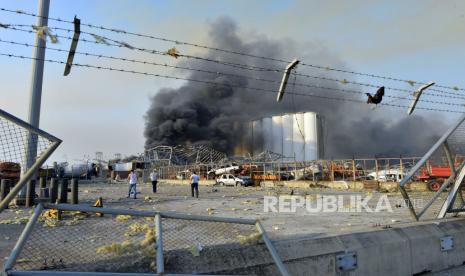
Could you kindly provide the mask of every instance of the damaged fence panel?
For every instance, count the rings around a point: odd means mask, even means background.
[[[89,207],[82,205],[58,204],[45,204],[38,207],[17,244],[14,256],[5,268],[7,275],[147,275],[147,273],[160,275],[223,274],[257,274],[289,275],[285,267],[261,224],[256,220],[232,218],[200,216],[170,212],[144,211]],[[61,221],[46,214],[54,210],[62,212]],[[104,217],[98,217],[96,213],[105,213]],[[244,254],[248,254],[254,258],[244,258]],[[45,212],[41,212],[44,205]]]
[[[449,213],[456,213],[464,210],[462,193],[460,188],[463,187],[463,180],[465,176],[465,115],[462,115],[438,140],[411,169],[399,184],[401,193],[407,203],[413,217],[417,220],[424,218],[443,218]],[[408,190],[406,184],[422,171],[419,170],[427,171],[433,175],[435,170],[449,171],[447,179],[434,179],[427,183],[428,187],[435,184],[435,193],[430,193],[430,197],[425,199],[422,195]],[[433,209],[434,201],[442,200],[442,206],[439,210]],[[423,204],[416,204],[419,200],[424,201]],[[444,192],[447,192],[447,196],[441,197]],[[447,166],[443,165],[445,159]],[[452,183],[452,188],[448,189]]]
[[[0,203],[0,212],[2,212],[39,169],[60,144],[61,140],[44,131],[39,129],[12,115],[0,109],[0,164],[7,162],[20,166],[20,168],[26,168],[28,160],[33,160],[31,165],[27,170],[23,170],[22,174],[11,174],[4,177],[14,182],[16,182],[13,187]],[[37,146],[37,152],[33,157],[27,144],[31,142],[31,137],[34,137],[34,142]]]

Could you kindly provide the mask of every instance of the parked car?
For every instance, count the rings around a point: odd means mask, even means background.
[[[233,173],[237,172],[241,169],[240,166],[235,165],[231,165],[231,166],[224,167],[215,169],[213,169],[207,172],[208,175],[211,176],[216,176],[224,174]]]
[[[222,186],[232,186],[245,185],[245,181],[242,179],[231,174],[223,174],[218,178],[216,179],[216,183]]]
[[[249,186],[253,186],[254,184],[254,183],[253,179],[249,176],[237,176],[239,177],[235,177],[240,179],[244,182],[242,183],[240,184],[246,187]]]
[[[379,173],[373,172],[369,174],[368,175],[367,179],[372,180],[376,180],[380,182],[400,182],[402,179],[406,174],[406,172],[398,169],[392,169],[388,170],[381,170],[377,172]]]

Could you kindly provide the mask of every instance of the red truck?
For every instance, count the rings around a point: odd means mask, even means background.
[[[426,164],[419,172],[419,176],[416,178],[420,181],[426,182],[427,186],[430,191],[437,191],[441,187],[445,180],[451,176],[451,170],[449,166],[443,165],[431,165],[427,161]]]

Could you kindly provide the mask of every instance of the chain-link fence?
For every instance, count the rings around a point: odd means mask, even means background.
[[[0,212],[5,208],[14,197],[53,152],[61,142],[59,139],[41,130],[36,128],[12,115],[0,109],[0,179],[8,179],[14,187],[6,197],[0,203]]]
[[[443,135],[417,163],[409,172],[407,176],[403,179],[400,184],[401,191],[410,209],[413,216],[418,220],[422,218],[428,219],[445,217],[447,213],[457,213],[464,210],[462,193],[463,181],[465,174],[465,122],[465,114],[453,125],[446,131]],[[420,192],[410,187],[416,183],[409,183],[413,179],[426,183],[429,191]]]
[[[94,214],[75,212],[66,212],[62,214],[62,219],[58,220],[49,214],[53,211],[47,210],[42,215],[40,219],[35,225],[15,265],[15,269],[20,270],[76,271],[81,272],[123,272],[152,273],[156,271],[155,262],[156,250],[154,233],[155,229],[153,217],[111,216],[98,217]]]
[[[261,274],[265,271],[267,275],[288,275],[286,270],[260,223],[254,220],[198,216],[175,213],[162,213],[151,211],[122,210],[62,204],[56,205],[46,204],[45,209],[39,204],[5,265],[5,270],[9,276],[26,271],[43,271],[43,275],[60,272],[150,273],[203,274],[250,274],[250,272]]]

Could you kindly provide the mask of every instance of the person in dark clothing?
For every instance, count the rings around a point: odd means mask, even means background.
[[[157,191],[157,186],[158,174],[155,168],[151,174],[150,173],[150,178],[151,180],[153,193],[156,193]]]
[[[194,192],[195,190],[195,195],[197,199],[199,195],[198,183],[199,185],[199,179],[200,179],[198,175],[197,175],[195,171],[194,170],[190,178],[191,180],[191,194],[193,198],[194,196]]]

